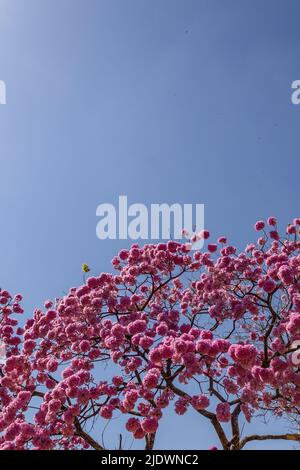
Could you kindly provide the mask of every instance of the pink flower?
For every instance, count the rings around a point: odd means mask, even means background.
[[[84,340],[80,342],[79,347],[80,351],[84,353],[88,352],[90,349],[90,342],[88,340]]]
[[[86,282],[88,287],[92,289],[94,289],[98,287],[100,282],[99,279],[100,278],[93,277],[89,277]]]
[[[194,408],[198,410],[204,409],[208,407],[210,403],[209,399],[204,395],[199,395],[197,396],[193,396],[191,400],[191,403]]]
[[[277,219],[274,217],[269,217],[267,221],[269,226],[276,226],[277,222]]]
[[[296,226],[292,224],[290,224],[288,225],[286,230],[287,234],[295,234],[296,232]]]
[[[204,355],[208,354],[211,348],[212,344],[211,345],[211,340],[207,339],[201,339],[203,340],[199,340],[196,344],[196,348],[197,352],[198,352]]]
[[[62,405],[60,400],[56,399],[52,399],[48,404],[49,411],[53,412],[54,413],[58,412]]]
[[[264,229],[265,225],[264,221],[260,220],[261,221],[257,221],[255,224],[255,229],[256,231],[260,231]]]
[[[234,381],[226,377],[225,377],[223,381],[223,384],[227,393],[231,394],[235,394],[238,392],[239,388],[235,383]]]
[[[133,437],[136,439],[143,439],[145,436],[145,431],[141,428],[143,427],[141,427],[137,428],[134,432]]]
[[[281,266],[278,271],[278,276],[281,281],[285,284],[292,284],[294,281],[294,276],[292,271],[289,266],[285,265],[283,266]]]
[[[151,350],[149,356],[150,361],[154,363],[155,364],[159,363],[161,360],[161,354],[159,349],[157,348]]]
[[[147,325],[146,321],[142,320],[137,320],[129,324],[127,329],[128,329],[129,334],[133,335],[144,332],[146,329]]]
[[[300,314],[296,313],[293,313],[290,317],[286,327],[286,330],[292,335],[294,335],[300,332]]]
[[[271,238],[278,241],[279,239],[280,241],[280,237],[277,231],[270,231],[269,233]]]
[[[112,411],[113,411],[111,407],[106,405],[105,405],[101,407],[99,414],[105,419],[111,419],[113,414]]]
[[[258,353],[256,348],[252,345],[242,345],[236,344],[238,345],[231,345],[229,349],[229,354],[236,363],[240,364],[243,368],[248,369],[249,369],[255,364],[257,356]]]
[[[276,287],[276,283],[270,279],[266,279],[268,280],[264,281],[263,286],[264,291],[268,293],[272,293],[275,289]]]
[[[27,405],[31,398],[32,394],[30,391],[22,391],[18,393],[17,398],[17,399],[21,406],[23,406]]]
[[[119,256],[122,261],[123,261],[127,260],[128,256],[128,250],[122,250],[119,252]]]
[[[49,322],[55,319],[57,315],[57,312],[54,310],[48,310],[47,314],[46,312],[46,318],[48,322],[49,320]]]
[[[139,420],[136,418],[132,418],[134,417],[130,418],[129,418],[126,424],[126,429],[130,432],[135,432],[140,426]]]
[[[53,304],[51,300],[46,300],[44,304],[44,307],[47,309],[51,308]]]
[[[172,253],[176,252],[179,246],[180,246],[177,242],[171,241],[169,241],[167,245],[169,251]]]
[[[169,328],[168,329],[168,325],[164,322],[161,322],[156,328],[156,330],[157,334],[163,336],[167,333]]]
[[[23,350],[25,354],[31,354],[33,351],[36,345],[36,342],[33,340],[28,339],[28,340],[25,341],[23,345]]]
[[[148,418],[144,418],[141,422],[141,426],[144,432],[147,433],[153,433],[157,431],[158,427],[158,422],[156,418],[150,417],[146,417]]]
[[[153,342],[153,339],[151,337],[147,336],[142,336],[139,342],[139,344],[142,348],[147,349],[148,349],[152,346]]]
[[[230,407],[229,403],[225,402],[227,403],[219,403],[216,408],[216,416],[219,422],[226,422],[230,421],[231,418]]]
[[[199,239],[208,239],[210,236],[210,232],[207,230],[203,230],[199,232],[198,235]]]
[[[158,384],[160,373],[159,369],[153,368],[154,369],[150,369],[143,379],[143,383],[144,387],[148,389],[155,388]]]
[[[188,405],[188,403],[186,399],[184,398],[179,398],[175,403],[175,411],[178,415],[182,415],[186,413]]]
[[[118,387],[122,385],[124,381],[123,377],[119,376],[114,376],[112,380],[113,384]]]
[[[49,359],[47,363],[47,367],[48,371],[53,373],[54,372],[57,370],[58,366],[58,361],[56,359],[52,358],[50,359]]]
[[[68,424],[72,424],[74,419],[73,413],[69,410],[67,410],[63,413],[63,417],[62,415],[64,421]]]

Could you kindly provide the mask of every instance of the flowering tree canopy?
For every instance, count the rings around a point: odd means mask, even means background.
[[[144,439],[146,449],[153,449],[159,425],[167,407],[173,407],[178,415],[183,415],[189,407],[214,427],[222,449],[241,450],[250,440],[289,439],[300,441],[298,432],[278,435],[241,433],[241,425],[262,414],[287,418],[296,430],[299,416],[300,392],[300,376],[297,349],[300,339],[300,245],[299,236],[300,218],[288,226],[284,238],[278,233],[276,219],[271,216],[266,223],[259,221],[254,227],[262,234],[255,244],[250,244],[240,253],[221,236],[216,244],[207,244],[207,251],[192,251],[190,245],[172,241],[140,247],[136,243],[128,250],[122,250],[112,261],[116,274],[101,274],[87,279],[84,285],[70,290],[63,298],[45,302],[44,309],[37,309],[21,328],[15,316],[23,313],[20,294],[14,297],[0,288],[0,339],[6,350],[6,357],[0,366],[0,449],[103,449],[93,431],[118,414],[127,415],[126,429],[136,439]],[[112,365],[106,369],[111,375],[107,381],[101,376],[102,364]],[[201,235],[206,240],[210,234],[205,230]]]

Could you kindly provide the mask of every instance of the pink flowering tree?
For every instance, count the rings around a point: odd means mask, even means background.
[[[213,426],[222,449],[241,450],[250,440],[289,439],[300,441],[297,431],[300,399],[300,378],[297,348],[300,343],[300,263],[299,218],[288,226],[284,237],[278,233],[275,219],[270,217],[266,225],[262,220],[256,223],[255,229],[262,232],[260,238],[240,253],[222,237],[217,244],[209,243],[206,251],[192,251],[190,245],[170,241],[165,244],[134,245],[128,250],[122,250],[112,261],[117,274],[101,274],[87,279],[85,284],[77,288],[71,288],[69,294],[53,303],[49,301],[20,327],[15,315],[23,313],[20,294],[13,298],[6,290],[0,290],[0,339],[6,350],[6,357],[0,366],[0,449],[103,449],[101,443],[95,440],[96,431],[114,416],[126,415],[126,430],[137,440],[144,440],[146,449],[153,449],[160,423],[164,418],[166,408],[173,407],[178,415],[183,415],[190,407],[199,418]],[[277,434],[247,434],[245,424],[263,414],[287,418],[295,432]],[[106,364],[110,377],[106,380],[98,380]],[[207,239],[209,235],[205,230],[201,236]]]

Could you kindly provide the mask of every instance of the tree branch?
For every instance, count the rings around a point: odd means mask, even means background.
[[[258,440],[264,441],[262,440],[291,440],[300,442],[300,434],[288,434],[274,435],[270,434],[268,435],[253,435],[245,437],[244,439],[240,441],[239,449],[242,449],[248,442]]]

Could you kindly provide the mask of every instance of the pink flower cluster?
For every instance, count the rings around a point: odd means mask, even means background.
[[[226,422],[230,421],[231,417],[230,408],[230,404],[228,403],[219,403],[216,408],[216,415],[219,422]]]

